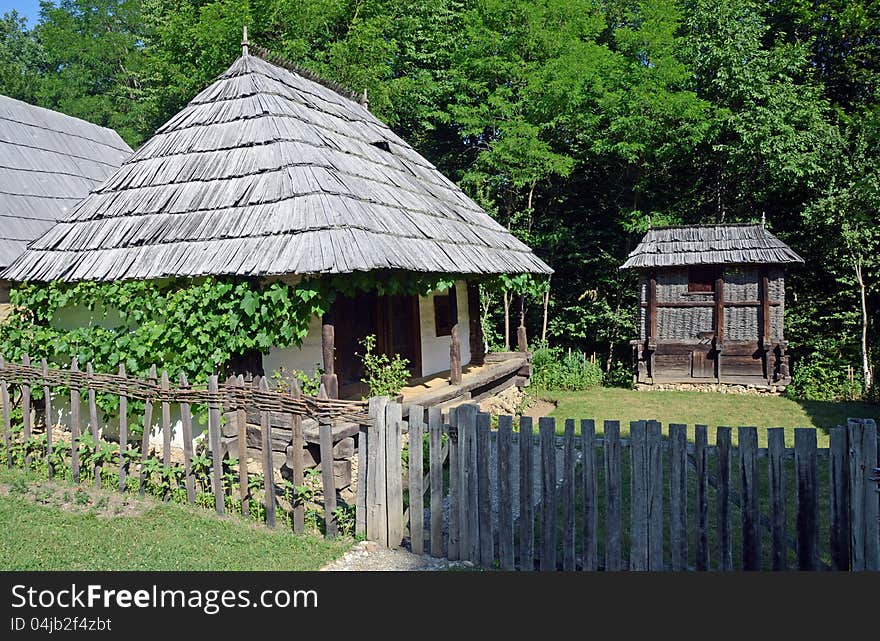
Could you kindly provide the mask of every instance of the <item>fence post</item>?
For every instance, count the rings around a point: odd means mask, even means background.
[[[542,489],[541,508],[541,546],[540,571],[555,571],[557,551],[556,545],[557,515],[556,470],[555,420],[551,417],[539,417],[539,430],[541,441],[541,485]]]
[[[21,383],[22,408],[23,418],[23,426],[24,430],[23,434],[25,450],[25,468],[30,470],[31,458],[29,448],[32,435],[31,406],[31,386],[28,377],[25,382]],[[31,363],[28,354],[24,354],[22,358],[23,366],[30,367]]]
[[[51,401],[51,391],[48,382],[48,364],[46,358],[41,358],[41,367],[44,384],[43,386],[44,400],[44,419],[46,430],[46,449],[47,473],[50,480],[54,478],[54,469],[51,462],[53,446],[52,438]]]
[[[365,422],[359,425],[357,447],[357,477],[355,519],[355,532],[356,536],[366,537],[366,494],[368,450],[370,446],[368,442],[368,426]],[[294,414],[291,414],[291,426],[293,427]]]
[[[606,492],[605,545],[605,571],[618,571],[623,569],[622,560],[622,499],[620,426],[618,421],[604,421],[605,488]]]
[[[139,491],[140,495],[144,496],[145,492],[147,475],[146,474],[146,462],[149,456],[150,442],[150,436],[152,424],[153,401],[152,396],[145,399],[145,405],[142,437],[141,444],[141,461]],[[156,366],[152,364],[149,374],[149,381],[154,384],[156,383]]]
[[[682,424],[670,424],[669,429],[670,455],[670,478],[669,482],[670,494],[670,534],[671,568],[674,572],[687,570],[688,564],[687,494],[687,441],[686,426]]]
[[[743,570],[761,570],[760,492],[759,487],[759,477],[757,457],[758,451],[758,444],[757,427],[739,427],[738,433],[742,503],[741,510],[742,544],[742,556]]]
[[[323,421],[319,426],[320,451],[322,474],[322,487],[324,499],[325,515],[325,536],[329,539],[335,538],[338,533],[337,521],[335,512],[336,508],[336,492],[333,465],[333,456],[332,425]],[[396,433],[399,440],[400,421],[394,421],[389,432],[389,441]],[[396,539],[389,538],[389,542],[393,548],[397,547]],[[389,487],[389,496],[392,491]]]
[[[562,489],[563,519],[563,571],[575,571],[575,473],[574,450],[574,419],[566,419],[564,437],[563,482]]]
[[[424,477],[424,407],[417,405],[410,405],[408,411],[409,437],[409,524],[411,552],[420,555],[424,554],[424,489],[423,485]],[[434,445],[433,440],[429,443],[429,467],[431,492],[431,523],[433,526],[435,512],[437,508],[433,501],[434,493]],[[432,526],[431,531],[432,555],[434,542],[434,532]],[[439,512],[442,518],[442,508]],[[437,535],[443,534],[438,530]],[[440,477],[442,483],[442,473]]]
[[[220,413],[218,375],[211,375],[208,379],[209,402],[208,407],[208,420],[209,438],[212,454],[212,487],[214,495],[216,512],[221,516],[225,514],[225,495],[222,477],[222,459],[220,449]]]
[[[519,452],[520,456],[519,475],[519,491],[520,507],[519,511],[520,557],[520,568],[524,571],[531,571],[535,570],[534,545],[534,496],[533,445],[533,421],[531,417],[521,415],[519,426]]]
[[[301,416],[290,412],[291,430],[291,443],[288,458],[292,472],[292,483],[295,488],[304,485],[304,469],[303,452],[305,445]],[[295,533],[303,533],[305,525],[305,507],[300,499],[295,495],[292,500],[293,508],[293,528]],[[300,399],[302,395],[298,380],[292,380],[290,394],[295,399]],[[364,497],[370,484],[367,476],[368,468],[365,454],[364,461]],[[364,532],[366,532],[366,521],[368,514],[365,509],[363,517],[364,521]],[[373,448],[373,442],[365,442],[368,451]]]
[[[388,536],[388,548],[397,549],[402,541],[403,537],[402,448],[401,436],[402,432],[402,406],[395,402],[390,402],[386,407],[386,470],[387,484]]]
[[[449,449],[449,490],[447,558],[451,560],[457,560],[461,557],[459,519],[461,497],[460,478],[460,439],[457,425],[456,408],[450,408],[448,419]],[[432,528],[434,522],[432,508]]]
[[[369,400],[369,414],[370,420],[368,440],[367,490],[366,499],[367,518],[366,525],[367,538],[386,548],[387,544],[388,519],[386,502],[385,439],[386,424],[385,420],[388,397],[374,397]]]
[[[431,555],[435,557],[442,557],[443,551],[442,539],[443,509],[442,431],[443,427],[441,408],[433,407],[428,410],[429,448],[429,474],[431,495],[430,545]],[[420,435],[424,429],[422,408],[418,405],[418,410],[422,423]],[[424,515],[423,507],[418,516],[423,524]],[[411,509],[411,519],[413,513]]]
[[[583,511],[584,515],[583,530],[583,571],[594,571],[598,569],[598,493],[597,460],[595,445],[595,422],[590,419],[582,419],[581,423],[583,486]]]
[[[488,413],[479,412],[477,416],[476,437],[478,496],[479,506],[478,510],[479,526],[479,556],[481,565],[488,568],[494,560],[494,541],[492,517],[492,504],[490,492],[490,473],[489,469],[491,417]]]
[[[125,381],[126,377],[126,372],[124,364],[120,362],[118,373],[120,379],[119,410],[120,441],[119,446],[119,490],[121,493],[126,491],[126,479],[128,467],[128,443],[127,388]]]
[[[161,416],[163,439],[163,465],[167,471],[171,469],[171,431],[170,404],[166,398],[161,403]],[[169,377],[167,371],[163,369],[161,374],[160,385],[162,393],[167,396],[170,386]],[[170,500],[171,494],[170,484],[165,493],[164,500],[166,501]]]
[[[817,437],[815,428],[797,428],[795,432],[795,462],[797,485],[797,539],[798,569],[803,570],[818,570],[818,502],[817,479],[818,474],[817,453]]]
[[[13,464],[12,454],[11,417],[11,406],[8,389],[8,382],[4,376],[0,376],[0,402],[2,402],[2,408],[4,420],[4,441],[6,450],[7,462],[7,467],[11,468]],[[5,369],[5,360],[0,355],[0,370]]]
[[[71,445],[71,467],[73,482],[78,484],[80,478],[79,455],[80,425],[80,392],[78,384],[75,380],[78,369],[78,364],[75,356],[71,362],[70,411]]]
[[[664,558],[664,544],[663,474],[662,433],[659,421],[647,421],[647,447],[646,451],[648,455],[646,468],[648,483],[647,487],[648,547],[648,571],[661,571],[665,569]]]
[[[244,384],[243,376],[239,375],[226,382],[227,389],[231,392],[241,392],[241,396],[235,400],[235,410],[237,433],[237,439],[239,478],[239,494],[242,516],[249,517],[250,497],[247,445],[247,418],[245,408],[243,404]]]
[[[195,503],[195,480],[192,470],[193,447],[192,420],[191,407],[189,403],[181,402],[180,407],[184,456],[185,483],[187,494],[187,499],[189,503]],[[187,377],[182,371],[179,377],[179,381],[181,390],[185,390],[189,387]]]
[[[630,520],[630,558],[629,569],[635,571],[644,571],[648,569],[648,512],[647,497],[649,480],[647,473],[647,426],[645,421],[633,421],[630,425],[630,495],[631,499]]]
[[[267,526],[274,529],[276,525],[275,491],[271,425],[269,410],[262,410],[260,414],[261,426],[261,452],[264,486],[264,504]],[[266,377],[262,376],[259,382],[259,393],[268,395],[269,389]]]
[[[783,571],[787,569],[787,558],[788,554],[786,528],[786,508],[785,504],[786,494],[784,463],[783,459],[785,451],[784,428],[769,428],[768,433],[768,469],[771,530],[771,568],[776,571]]]
[[[838,426],[830,429],[829,433],[830,441],[830,461],[829,465],[830,487],[830,543],[832,562],[832,570],[845,571],[850,568],[850,503],[849,494],[848,435],[846,426]]]
[[[89,413],[90,430],[96,455],[99,445],[99,435],[98,418],[96,402],[96,393],[94,387],[94,370],[91,362],[88,362],[86,367],[87,379],[87,390]],[[95,486],[101,488],[101,465],[96,458],[93,469]]]
[[[710,563],[709,538],[708,469],[708,437],[706,425],[695,425],[695,453],[696,483],[695,494],[696,512],[695,516],[696,524],[695,546],[696,558],[696,570],[701,571],[708,571]]]
[[[872,471],[876,467],[877,447],[876,423],[870,420],[849,419],[847,425],[849,445],[849,495],[851,507],[851,570],[856,571],[880,571],[880,541],[878,541],[878,500],[876,492],[877,484],[871,481]]]
[[[718,520],[719,560],[719,571],[729,571],[733,570],[732,557],[730,497],[731,453],[731,427],[718,427],[716,439],[717,445],[718,483],[717,492]]]
[[[512,506],[512,467],[511,462],[513,417],[509,415],[503,415],[498,417],[497,448],[497,466],[496,485],[498,493],[498,541],[500,568],[504,570],[513,570],[515,565],[514,556],[514,524]]]

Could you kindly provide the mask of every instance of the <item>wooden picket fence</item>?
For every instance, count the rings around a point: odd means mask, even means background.
[[[69,467],[74,483],[90,478],[100,488],[106,466],[118,467],[118,491],[129,491],[132,472],[137,472],[137,490],[142,497],[157,466],[151,466],[150,427],[158,405],[163,439],[161,470],[167,478],[182,479],[188,503],[196,503],[197,491],[194,469],[193,407],[198,404],[207,408],[207,448],[211,456],[210,489],[217,514],[224,515],[231,495],[224,483],[224,454],[221,447],[221,417],[224,412],[237,411],[238,443],[247,443],[246,422],[243,417],[248,410],[258,410],[261,419],[262,497],[266,525],[275,528],[279,489],[273,477],[271,412],[286,414],[291,427],[292,487],[305,485],[303,417],[318,419],[322,461],[333,461],[332,423],[337,419],[366,421],[366,403],[304,396],[295,384],[288,394],[270,390],[265,378],[256,379],[251,386],[233,377],[220,386],[217,375],[209,377],[206,387],[189,384],[184,374],[179,375],[179,385],[172,385],[167,371],[157,375],[155,365],[146,379],[127,376],[123,365],[115,375],[95,373],[89,363],[83,373],[74,359],[69,369],[49,369],[45,359],[35,368],[26,354],[20,364],[6,363],[0,355],[0,396],[7,467],[14,466],[16,447],[22,452],[21,465],[31,469],[35,452],[46,458],[48,478],[52,478],[60,465]],[[53,440],[53,399],[69,393],[69,410],[64,427],[70,434],[69,457],[58,463],[52,453],[60,448]],[[336,489],[332,465],[323,465],[321,479],[324,504],[326,537],[336,536]],[[100,432],[97,399],[98,393],[118,396],[118,439],[108,439]],[[254,498],[246,462],[240,461],[237,474],[238,488],[236,499],[244,516],[249,516]],[[87,439],[97,452],[102,441],[119,445],[108,461],[95,456],[92,470],[81,470],[81,446]],[[183,442],[183,467],[172,462],[171,407],[178,404]],[[293,530],[300,533],[305,529],[305,504],[295,495],[288,496]],[[32,412],[32,389],[43,389],[42,425],[34,425],[36,412]],[[132,399],[144,401],[142,421],[129,410]],[[132,419],[141,424],[142,435],[139,442],[131,440]],[[81,400],[87,399],[88,419],[84,426],[80,416]],[[35,443],[36,427],[43,431],[46,440]],[[20,426],[12,423],[20,408]],[[170,487],[164,497],[169,500]]]
[[[632,422],[629,439],[621,439],[619,422],[605,421],[602,439],[596,436],[594,420],[581,420],[578,435],[573,420],[566,420],[560,437],[554,418],[539,418],[537,435],[530,417],[522,417],[515,432],[513,416],[493,417],[465,404],[444,415],[436,408],[402,407],[385,399],[371,399],[371,422],[360,442],[369,454],[359,470],[358,532],[391,548],[401,545],[408,533],[411,551],[508,570],[733,570],[735,564],[745,570],[880,570],[876,468],[880,465],[876,422],[854,419],[830,431],[830,448],[818,449],[816,429],[795,429],[793,450],[785,448],[783,428],[767,429],[768,448],[758,448],[758,428],[738,427],[738,448],[732,445],[732,428],[718,427],[715,446],[709,447],[707,426],[695,425],[694,442],[689,444],[685,425],[670,425],[666,439],[657,421]],[[404,432],[408,432],[408,472],[402,473],[401,457]],[[820,484],[819,459],[827,469],[828,481]],[[420,446],[427,433],[427,461]],[[820,493],[828,504],[820,517]],[[405,483],[409,501],[403,502]]]

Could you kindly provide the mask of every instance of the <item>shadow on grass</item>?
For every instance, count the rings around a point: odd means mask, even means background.
[[[831,428],[840,425],[846,425],[848,418],[873,419],[880,424],[880,404],[855,401],[814,401],[793,399],[811,419],[816,427],[827,434]]]

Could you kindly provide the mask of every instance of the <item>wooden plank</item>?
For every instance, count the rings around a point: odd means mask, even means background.
[[[161,421],[163,437],[163,466],[167,469],[171,469],[171,426],[170,403],[166,401],[161,401]],[[167,371],[163,369],[160,380],[160,387],[163,392],[167,393],[170,387],[169,377]],[[164,497],[166,501],[170,500],[170,488],[168,488]]]
[[[595,425],[593,419],[582,419],[581,424],[583,487],[583,536],[582,569],[586,571],[594,571],[598,569],[598,480],[595,441]]]
[[[270,413],[267,409],[260,412],[261,420],[261,452],[264,487],[264,505],[267,527],[276,528],[276,507],[274,473],[272,455],[272,440],[270,418]],[[268,393],[269,389],[266,377],[260,377],[259,392]],[[184,441],[187,442],[185,428],[184,430]]]
[[[250,508],[250,493],[248,473],[247,448],[247,420],[245,407],[241,406],[236,408],[236,422],[238,434],[237,438],[238,448],[239,488],[239,496],[241,507],[242,515],[246,517],[249,516]],[[240,376],[235,378],[230,382],[232,386],[244,388],[244,378]]]
[[[557,556],[557,510],[555,420],[551,417],[539,417],[539,431],[541,442],[541,542],[540,571],[555,571]]]
[[[303,457],[305,445],[305,439],[301,416],[297,414],[290,414],[291,436],[291,454],[289,458],[292,458],[292,482],[295,487],[301,487],[304,483],[304,462]],[[305,506],[302,501],[294,496],[293,505],[293,527],[295,533],[303,533],[305,525]],[[291,398],[297,399],[301,397],[301,392],[298,382],[294,381],[290,391]],[[366,491],[369,486],[368,476],[364,483]],[[365,474],[368,474],[368,469],[365,465]]]
[[[717,447],[718,484],[717,491],[718,520],[719,570],[724,571],[729,571],[733,570],[732,553],[730,492],[731,488],[731,427],[718,427],[716,439]]]
[[[847,426],[838,426],[830,429],[830,460],[829,465],[830,487],[830,547],[832,562],[832,569],[840,571],[846,571],[850,569],[850,507],[849,492],[848,439]]]
[[[195,501],[196,497],[195,478],[192,469],[193,447],[192,418],[191,407],[189,403],[182,403],[180,405],[180,409],[184,455],[184,478],[187,495],[187,501],[192,505]],[[180,389],[186,389],[189,387],[187,378],[185,373],[181,373],[179,377]]]
[[[670,535],[671,569],[675,571],[684,571],[688,568],[687,483],[687,442],[686,425],[680,424],[670,424],[669,431],[670,454],[669,459],[670,474],[669,485],[670,507],[669,511]]]
[[[89,414],[90,433],[92,438],[93,446],[97,452],[99,445],[99,428],[96,401],[96,393],[93,384],[94,373],[92,363],[88,362],[86,367],[87,375],[87,391]],[[96,462],[93,470],[94,476],[94,483],[97,488],[101,488],[101,464]]]
[[[605,490],[606,494],[605,529],[605,571],[619,571],[623,569],[622,556],[622,494],[620,429],[618,421],[604,421]]]
[[[367,474],[367,496],[366,501],[367,515],[366,530],[368,539],[382,546],[387,548],[387,523],[385,456],[385,436],[386,424],[385,419],[388,397],[374,397],[369,400],[369,413],[370,423],[368,441],[369,446]]]
[[[498,419],[497,448],[497,466],[496,485],[498,493],[498,541],[500,570],[513,570],[515,566],[514,549],[514,525],[512,503],[513,474],[511,457],[512,453],[512,435],[513,417],[509,415],[500,415]]]
[[[325,516],[325,538],[334,539],[338,534],[338,528],[336,512],[336,491],[332,461],[333,461],[333,445],[332,424],[322,422],[319,426],[320,438],[320,450],[322,474],[322,488],[324,500]],[[393,425],[389,425],[388,436],[389,443],[393,445],[395,437],[397,441],[397,446],[399,450],[400,421],[394,421]],[[398,540],[392,547],[396,548],[399,544]],[[389,496],[392,490],[389,486]],[[401,508],[401,520],[402,518],[402,506]]]
[[[761,558],[760,497],[758,463],[758,444],[757,427],[739,427],[738,433],[742,505],[741,513],[742,525],[742,556],[743,570],[750,571],[757,571],[761,569]]]
[[[71,442],[71,466],[73,482],[78,484],[80,480],[79,448],[80,436],[80,389],[75,385],[71,385],[70,392],[70,420]],[[77,359],[73,358],[71,362],[71,372],[78,372],[78,366]]]
[[[533,463],[533,421],[531,417],[521,415],[519,425],[519,529],[520,569],[524,571],[531,571],[535,569],[534,541],[535,537],[534,518],[533,480],[534,476]]]
[[[462,379],[461,345],[460,343],[458,323],[451,327],[450,354],[450,376],[449,381],[452,386],[461,385]]]
[[[709,513],[708,490],[708,444],[707,425],[695,425],[695,432],[695,507],[696,533],[695,537],[696,567],[697,571],[708,571],[710,562],[709,541]]]
[[[451,408],[448,419],[449,423],[448,429],[449,437],[449,493],[448,516],[448,533],[447,556],[448,560],[459,560],[460,554],[459,517],[461,496],[460,485],[460,441],[458,432],[455,408]]]
[[[817,439],[816,430],[812,428],[797,428],[795,432],[795,465],[797,484],[797,542],[798,570],[818,570],[818,486]]]
[[[220,515],[225,515],[225,495],[222,477],[223,473],[220,440],[220,413],[218,377],[212,374],[208,379],[208,392],[212,397],[208,405],[208,419],[209,441],[212,453],[212,490],[214,495],[216,512]],[[148,407],[152,406],[148,403]]]
[[[661,571],[665,569],[664,554],[664,537],[663,478],[662,432],[660,423],[652,420],[647,422],[647,461],[648,485],[647,489],[648,547],[648,570],[653,571]]]
[[[850,525],[851,570],[856,571],[875,571],[880,569],[880,552],[878,538],[878,515],[877,484],[871,480],[872,470],[876,467],[877,445],[876,424],[872,421],[849,419],[847,427],[849,446],[849,496],[851,508]]]
[[[358,431],[357,452],[357,477],[355,519],[355,534],[359,537],[366,537],[366,490],[367,468],[368,434],[368,424],[361,424]]]
[[[443,464],[442,451],[442,433],[443,427],[442,414],[440,408],[434,407],[429,409],[428,414],[429,444],[431,499],[430,543],[431,547],[431,555],[438,558],[443,556]]]
[[[633,571],[648,571],[648,512],[647,497],[648,489],[647,456],[647,426],[645,421],[633,421],[630,425],[630,456],[631,460],[630,471],[630,550],[629,569]]]
[[[11,417],[12,407],[9,394],[8,383],[5,378],[0,378],[0,402],[2,402],[2,407],[4,423],[4,442],[6,453],[7,468],[12,468],[13,464],[12,453],[12,434]],[[0,369],[5,369],[5,360],[0,355]]]
[[[397,549],[401,544],[403,537],[403,484],[402,461],[402,407],[399,403],[391,401],[386,407],[386,444],[385,448],[387,488],[388,538],[388,548]]]
[[[139,494],[144,497],[147,479],[145,462],[149,456],[150,446],[150,436],[152,421],[153,404],[151,400],[146,400],[145,405],[141,446],[141,462],[139,478]],[[155,383],[156,379],[156,366],[152,365],[149,374],[149,380]]]
[[[479,535],[480,563],[485,567],[491,567],[494,560],[494,541],[492,517],[492,498],[490,492],[490,441],[491,417],[488,413],[480,412],[477,415],[476,447],[477,457]]]
[[[408,416],[409,434],[409,526],[411,551],[415,554],[424,554],[424,488],[423,484],[424,464],[424,450],[423,446],[425,433],[424,416],[424,408],[417,405],[409,406]],[[430,470],[434,467],[433,453],[429,449]],[[436,508],[432,500],[432,515]],[[434,483],[432,477],[431,486],[433,491]]]
[[[124,364],[120,362],[118,373],[121,380],[119,392],[119,428],[120,440],[119,444],[120,448],[119,471],[119,492],[126,492],[126,480],[129,466],[128,449],[128,408],[127,387],[125,383],[126,376],[126,372]]]
[[[29,380],[20,384],[21,396],[21,402],[23,422],[23,432],[25,459],[25,469],[30,469],[32,460],[30,452],[32,433],[31,402],[31,387]],[[30,367],[31,363],[28,354],[24,354],[22,358],[22,362],[25,367]]]
[[[564,437],[563,480],[562,489],[563,524],[563,571],[575,571],[575,468],[574,435],[575,424],[573,419],[566,419]]]
[[[652,272],[648,284],[648,334],[647,338],[649,342],[653,341],[657,335],[657,287],[656,274]],[[651,372],[652,376],[655,373]]]
[[[775,571],[783,571],[787,569],[787,557],[786,510],[785,505],[786,493],[784,464],[785,448],[783,428],[771,428],[767,430],[768,436],[768,470],[770,513],[771,530],[770,534],[771,542],[771,568]]]
[[[465,404],[457,407],[457,415],[462,456],[460,462],[462,497],[459,526],[462,530],[462,538],[460,544],[462,548],[462,558],[477,563],[480,558],[479,533],[479,502],[477,469],[476,438],[477,406],[472,404]]]
[[[54,467],[52,463],[53,442],[52,437],[52,424],[51,390],[48,384],[48,366],[46,358],[41,358],[41,369],[44,381],[43,389],[44,401],[44,420],[46,431],[46,454],[48,478],[51,480],[54,476]]]

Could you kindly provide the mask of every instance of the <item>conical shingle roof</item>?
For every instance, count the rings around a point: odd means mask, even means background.
[[[69,217],[37,240],[3,275],[18,281],[147,279],[176,276],[346,273],[382,269],[465,274],[551,272],[548,266],[358,102],[294,70],[246,53],[168,122],[96,190],[76,206]]]

